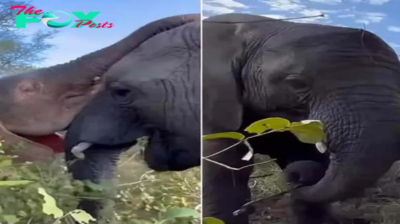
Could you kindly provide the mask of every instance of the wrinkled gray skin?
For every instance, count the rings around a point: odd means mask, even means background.
[[[241,130],[245,114],[252,112],[267,116],[274,111],[274,116],[285,117],[293,121],[308,119],[323,121],[327,137],[325,143],[330,154],[330,163],[325,175],[315,184],[298,188],[292,191],[293,200],[302,202],[326,204],[351,197],[374,183],[400,157],[400,103],[400,67],[398,58],[393,50],[382,40],[374,34],[366,30],[282,21],[259,16],[240,14],[229,14],[207,18],[203,23],[203,134]],[[231,213],[251,198],[247,184],[251,168],[238,171],[232,171],[206,161],[203,164],[203,215],[220,218],[228,224],[248,224],[247,214],[235,217]],[[250,164],[239,159],[247,152],[242,147],[212,158],[237,167]],[[205,141],[203,151],[205,156],[219,151],[233,143],[228,140],[221,139],[213,141]]]
[[[323,177],[325,173],[325,167],[317,162],[304,160],[305,161],[299,161],[291,164],[284,170],[284,174],[287,182],[294,188],[299,188],[313,185],[320,181]],[[313,203],[296,200],[292,200],[290,204],[291,209],[294,215],[293,223],[315,224],[330,223],[336,223],[330,211],[331,209],[329,204],[319,203]]]
[[[85,159],[74,162],[69,168],[75,178],[81,180],[89,180],[96,182],[113,178],[116,163],[122,151],[136,143],[136,139],[143,136],[149,136],[149,142],[144,154],[144,158],[149,167],[157,171],[181,171],[200,165],[200,22],[197,20],[163,32],[151,37],[133,50],[110,68],[105,75],[104,88],[83,109],[73,120],[66,135],[66,157],[68,161],[76,159],[71,152],[72,148],[82,142],[94,144],[84,152]],[[97,209],[93,203],[83,202],[80,207],[95,215]]]

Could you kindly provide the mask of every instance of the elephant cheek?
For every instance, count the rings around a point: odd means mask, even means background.
[[[153,170],[162,172],[163,171],[168,171],[168,162],[167,149],[164,145],[163,141],[160,136],[160,132],[155,132],[151,137],[147,146],[144,152],[144,159],[150,169],[154,169]]]
[[[187,146],[185,149],[178,147],[179,143],[178,145],[176,141],[171,140],[172,137],[168,138],[165,138],[166,136],[161,137],[161,134],[158,132],[154,132],[145,151],[145,160],[149,167],[157,171],[182,171],[200,165],[200,152],[196,151],[189,150]]]

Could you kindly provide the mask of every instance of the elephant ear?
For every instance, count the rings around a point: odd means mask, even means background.
[[[239,88],[231,72],[225,71],[226,72],[217,71],[216,73],[206,74],[203,75],[203,85],[203,128],[204,134],[211,134],[216,132],[235,131],[240,128],[242,121],[243,108],[239,97]],[[218,70],[224,69],[222,67]]]
[[[215,132],[235,131],[239,129],[242,123],[243,108],[241,100],[243,88],[241,69],[239,63],[236,63],[237,59],[236,56],[241,54],[243,43],[242,37],[236,33],[238,27],[231,25],[227,26],[217,25],[210,23],[203,23],[203,42],[202,46],[203,52],[203,82],[202,86],[203,90],[203,130],[204,134],[211,134]],[[224,29],[224,39],[215,36],[215,29]]]

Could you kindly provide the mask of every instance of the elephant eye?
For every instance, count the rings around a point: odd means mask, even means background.
[[[126,103],[130,101],[131,99],[131,91],[129,89],[125,88],[114,88],[111,90],[111,94],[114,99],[121,103]]]
[[[303,78],[298,75],[288,75],[290,76],[286,77],[285,81],[289,86],[295,90],[305,90],[309,88],[309,84],[306,79]]]

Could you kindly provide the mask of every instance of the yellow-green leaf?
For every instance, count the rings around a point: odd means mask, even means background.
[[[44,199],[43,207],[42,209],[43,213],[47,214],[48,215],[53,215],[53,217],[57,219],[58,218],[62,217],[64,213],[63,212],[60,208],[57,207],[55,199],[46,192],[44,188],[39,187],[38,189],[38,193],[42,195],[43,195]]]
[[[9,167],[12,165],[12,160],[10,159],[6,159],[8,160],[0,160],[0,168]]]
[[[188,208],[170,208],[163,214],[164,219],[185,218],[183,217],[192,217],[196,218],[200,216],[199,212],[194,209]]]
[[[323,131],[323,124],[319,121],[303,121],[301,122],[293,122],[288,129],[290,131],[299,139],[299,141],[306,143],[314,144],[318,142],[322,142],[325,138],[325,135]]]
[[[218,133],[206,135],[203,135],[203,140],[211,140],[215,139],[228,138],[238,140],[240,141],[244,139],[246,137],[242,134],[237,132],[226,132],[222,133]]]
[[[20,220],[16,217],[18,216],[12,215],[2,215],[2,217],[6,222],[8,224],[15,224],[19,222]]]
[[[6,186],[7,187],[12,186],[16,186],[25,185],[33,182],[34,181],[20,180],[16,180],[14,181],[0,181],[0,187]]]
[[[0,161],[7,160],[11,160],[18,157],[19,156],[13,155],[0,155]]]
[[[268,130],[279,130],[287,127],[290,125],[290,121],[282,118],[268,118],[260,120],[254,122],[245,129],[246,132],[253,134],[260,134]]]
[[[79,223],[80,224],[89,224],[91,220],[92,221],[96,221],[96,219],[91,216],[91,215],[82,210],[78,209],[75,210],[69,213],[73,219]]]
[[[203,223],[206,224],[223,224],[225,223],[221,220],[211,217],[206,217],[203,219]]]

